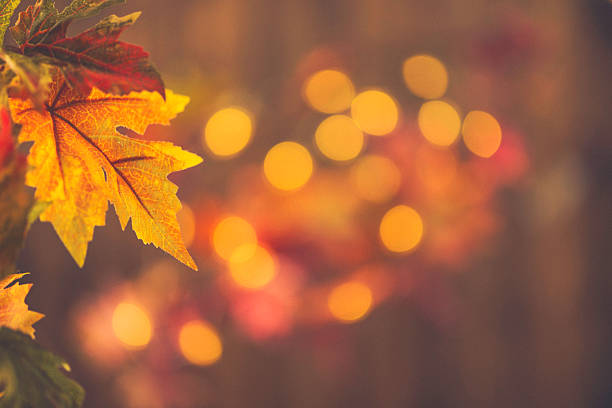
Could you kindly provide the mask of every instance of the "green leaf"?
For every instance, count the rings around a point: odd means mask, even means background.
[[[60,19],[76,19],[85,18],[97,14],[101,10],[112,5],[125,2],[125,0],[73,0],[70,5],[65,8],[59,15]]]
[[[15,26],[11,28],[11,32],[18,45],[22,47],[27,44],[32,45],[40,44],[48,38],[55,39],[59,37],[65,37],[68,25],[74,20],[88,17],[97,13],[101,10],[114,4],[121,3],[126,0],[74,0],[59,14],[53,0],[38,0],[34,6],[30,6],[23,12],[19,13],[19,18]]]
[[[65,361],[52,353],[44,349],[37,343],[25,334],[3,327],[0,330],[0,383],[3,387],[3,393],[0,399],[0,408],[30,408],[47,407],[76,408],[82,405],[84,398],[84,392],[80,385],[65,375],[65,369],[69,369]]]
[[[4,39],[5,34],[8,27],[10,23],[11,18],[15,10],[18,6],[22,0],[0,0],[0,46],[2,46]]]

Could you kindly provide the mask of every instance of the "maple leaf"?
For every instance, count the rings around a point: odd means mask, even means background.
[[[64,370],[69,371],[69,367],[63,359],[42,348],[34,341],[24,334],[5,327],[0,327],[0,383],[3,389],[0,393],[0,408],[64,407],[69,408],[81,407],[84,399],[84,391],[76,382],[66,376]]]
[[[125,29],[136,21],[141,13],[134,13],[125,17],[109,16],[90,29],[72,38],[66,38],[67,28],[74,19],[87,17],[110,5],[121,2],[123,0],[75,0],[59,14],[52,0],[38,0],[36,4],[21,12],[15,26],[10,29],[19,47],[19,51],[26,56],[46,56],[52,63],[60,68],[69,84],[87,95],[94,86],[105,92],[124,94],[134,91],[146,90],[159,92],[163,97],[165,89],[160,76],[148,59],[149,54],[140,47],[119,41],[118,37]]]
[[[35,199],[50,203],[40,216],[40,220],[51,222],[62,241],[79,265],[83,265],[88,243],[93,237],[94,227],[104,225],[109,200],[113,204],[123,229],[130,220],[136,235],[145,243],[152,243],[193,269],[197,269],[182,240],[175,213],[182,207],[176,195],[177,187],[166,178],[169,173],[193,167],[201,162],[201,158],[167,142],[148,141],[123,135],[117,131],[117,127],[124,127],[142,135],[150,124],[168,125],[170,120],[183,110],[190,98],[167,91],[166,101],[158,93],[143,91],[121,96],[107,94],[95,88],[87,97],[71,87],[60,77],[52,84],[49,99],[42,111],[36,110],[31,101],[12,97],[9,101],[14,122],[23,125],[19,142],[34,142],[27,160],[32,168],[26,176],[26,184],[36,188]]]
[[[33,338],[35,329],[31,326],[45,316],[40,313],[30,311],[27,304],[24,302],[33,284],[20,284],[14,282],[28,274],[14,274],[0,280],[0,326],[8,327],[14,330],[19,330]]]

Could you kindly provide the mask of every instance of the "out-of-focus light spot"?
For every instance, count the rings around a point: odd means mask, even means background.
[[[307,103],[314,109],[324,113],[336,113],[344,111],[348,109],[355,94],[355,90],[353,84],[347,75],[337,70],[323,70],[317,72],[306,80],[303,90],[303,96]]]
[[[370,288],[361,282],[351,281],[342,284],[334,288],[330,293],[328,297],[328,306],[332,315],[339,320],[345,322],[353,322],[363,318],[372,306],[373,298]]]
[[[144,348],[150,341],[152,334],[152,327],[150,319],[145,310],[134,304],[124,302],[117,305],[113,313],[112,320],[112,326],[116,337],[125,345],[129,348],[133,348],[137,349]]]
[[[193,212],[191,208],[187,205],[183,203],[183,207],[177,214],[177,218],[180,228],[183,241],[186,247],[190,247],[193,242],[194,237],[196,228],[195,225],[195,217]]]
[[[403,75],[407,86],[414,95],[426,99],[436,99],[441,97],[445,94],[448,84],[448,74],[444,65],[437,58],[427,55],[417,55],[407,59],[403,65]]]
[[[418,125],[423,135],[430,143],[440,146],[449,146],[456,140],[459,134],[461,125],[461,120],[456,110],[448,103],[441,101],[430,101],[423,104],[418,113]]]
[[[246,146],[251,138],[253,126],[250,114],[241,108],[230,107],[217,111],[207,122],[204,133],[204,143],[210,149],[213,154],[223,157],[233,156],[243,150]]]
[[[265,286],[273,280],[276,274],[276,262],[267,250],[261,246],[257,246],[253,255],[250,256],[243,251],[250,251],[250,248],[246,248],[242,247],[237,249],[229,260],[229,268],[231,276],[236,283],[240,286],[249,289],[259,289]]]
[[[236,216],[229,216],[218,223],[213,232],[212,241],[215,252],[222,258],[229,261],[234,254],[239,248],[242,255],[245,256],[254,254],[257,246],[257,237],[254,228],[245,220]]]
[[[345,161],[353,159],[361,152],[364,142],[364,137],[361,131],[350,117],[343,115],[335,115],[326,119],[320,124],[315,133],[315,141],[317,146],[324,155],[332,160],[341,161]]]
[[[423,231],[423,223],[421,217],[413,208],[403,205],[398,205],[387,212],[382,219],[379,230],[381,239],[385,247],[391,251],[399,253],[409,251],[417,246],[422,239]]]
[[[288,302],[268,291],[259,291],[243,295],[236,298],[232,310],[235,319],[238,326],[250,337],[255,340],[261,340],[273,337],[286,335],[290,331],[292,323],[292,302]],[[281,292],[281,295],[291,296],[285,292]]]
[[[368,90],[357,95],[353,100],[351,106],[351,115],[356,124],[366,133],[378,136],[383,136],[393,131],[397,125],[399,115],[398,108],[393,98],[386,93],[378,90]]]
[[[401,175],[400,171],[393,161],[383,156],[373,155],[369,155],[360,159],[351,169],[351,174],[350,178],[357,194],[361,198],[372,202],[381,203],[386,201],[393,197],[399,189],[401,182]]]
[[[219,360],[223,350],[222,343],[217,331],[209,324],[201,320],[192,320],[181,327],[179,335],[179,346],[182,354],[190,363],[203,366],[212,364]]]
[[[501,128],[498,122],[493,116],[486,112],[482,111],[470,111],[466,117],[463,124],[462,132],[464,143],[470,151],[480,157],[487,158],[496,153],[500,146],[502,138],[502,133]]]
[[[301,145],[295,142],[281,142],[269,150],[264,160],[264,173],[268,181],[275,187],[281,190],[288,191],[297,190],[306,184],[312,175],[313,171],[313,161],[311,156],[307,149]]]

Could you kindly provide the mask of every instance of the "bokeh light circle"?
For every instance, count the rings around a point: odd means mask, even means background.
[[[449,146],[455,142],[459,134],[461,125],[461,119],[455,108],[446,102],[437,100],[425,102],[421,107],[418,114],[418,125],[421,132],[426,139],[431,143],[438,146]]]
[[[403,75],[406,85],[413,94],[424,99],[435,99],[440,98],[445,94],[448,84],[448,74],[444,65],[437,58],[427,55],[417,55],[407,59],[403,65]]]
[[[327,69],[316,72],[306,80],[303,90],[303,96],[306,102],[315,110],[325,113],[338,113],[348,109],[355,94],[355,90],[352,82],[348,76],[341,71]]]
[[[347,161],[356,158],[363,148],[364,142],[364,136],[362,132],[352,119],[345,115],[335,115],[327,118],[319,125],[315,133],[315,142],[320,151],[327,157],[333,160],[340,161]]]
[[[249,289],[259,289],[265,286],[273,280],[276,274],[276,262],[270,253],[264,247],[257,246],[253,254],[249,256],[250,248],[246,248],[242,247],[237,249],[229,260],[229,268],[232,279],[240,286]]]
[[[210,151],[217,156],[224,157],[234,156],[245,148],[252,136],[253,126],[251,114],[241,108],[231,107],[220,110],[213,114],[207,123],[204,132],[204,142]]]
[[[399,190],[401,183],[401,174],[399,169],[391,159],[383,156],[371,154],[363,157],[352,166],[350,176],[351,183],[357,195],[361,198],[365,200],[377,203],[382,203],[387,201],[393,197]]]
[[[470,111],[464,120],[462,131],[463,140],[467,148],[476,155],[485,158],[489,158],[499,149],[502,138],[502,130],[497,120],[489,113],[482,111]]]
[[[223,348],[220,337],[215,329],[209,324],[201,320],[193,320],[183,325],[180,330],[179,335],[179,343],[180,351],[187,361],[193,364],[205,366],[213,364],[218,361],[222,354]]]
[[[238,216],[228,216],[220,221],[215,228],[212,237],[212,242],[216,253],[225,260],[229,260],[238,249],[240,249],[242,256],[247,256],[247,253],[254,254],[257,244],[257,237],[254,229],[249,222]]]
[[[382,242],[387,249],[393,252],[399,253],[408,252],[417,246],[421,241],[423,234],[423,222],[421,217],[415,209],[405,205],[399,205],[389,210],[383,217],[381,222],[379,231]]]
[[[112,317],[112,327],[115,335],[119,341],[129,348],[137,349],[144,348],[150,342],[152,335],[152,326],[151,321],[146,311],[141,307],[131,303],[123,302],[118,304],[114,310]]]
[[[295,142],[281,142],[269,150],[264,160],[264,173],[266,178],[272,186],[284,191],[291,191],[299,189],[306,184],[312,175],[314,167],[312,158],[308,150],[301,145]]]
[[[391,96],[384,92],[379,90],[367,90],[357,95],[353,100],[351,106],[351,115],[356,124],[366,133],[377,136],[383,136],[389,134],[396,128],[399,118],[399,113],[397,105]]]
[[[339,285],[332,289],[328,297],[328,307],[332,315],[339,320],[347,323],[354,322],[363,318],[371,308],[373,301],[373,297],[371,289],[366,285],[360,282],[355,281],[351,281]]]

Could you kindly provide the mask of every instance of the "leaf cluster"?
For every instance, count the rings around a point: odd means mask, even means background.
[[[120,34],[137,20],[139,12],[124,17],[110,16],[74,37],[68,37],[67,30],[73,21],[89,17],[108,7],[125,0],[74,0],[60,12],[56,9],[54,0],[38,0],[20,13],[14,26],[9,29],[11,19],[21,0],[0,0],[0,77],[0,137],[0,176],[0,408],[80,407],[84,398],[83,388],[65,375],[66,364],[63,360],[43,349],[33,340],[34,332],[33,324],[44,315],[29,310],[24,300],[32,285],[14,285],[23,274],[12,275],[16,258],[29,225],[37,219],[50,222],[77,263],[82,266],[95,226],[104,225],[108,203],[113,204],[123,228],[130,222],[137,236],[145,243],[152,243],[193,269],[197,268],[182,240],[176,214],[182,205],[176,196],[177,187],[167,179],[168,174],[200,164],[201,158],[167,142],[150,141],[124,135],[117,129],[126,128],[142,135],[151,124],[167,125],[188,104],[189,98],[166,90],[160,76],[141,47],[120,41]],[[26,160],[14,150],[13,136],[21,144],[32,143]],[[15,45],[5,45],[5,35],[9,31]],[[34,201],[23,184],[36,188]]]
[[[0,84],[9,87],[14,94],[27,94],[42,105],[48,94],[48,88],[53,79],[54,68],[60,70],[68,84],[87,95],[94,87],[108,93],[119,94],[145,90],[157,92],[164,96],[165,90],[161,77],[149,60],[149,54],[140,47],[120,41],[118,36],[136,21],[141,13],[134,13],[124,17],[111,15],[89,29],[73,37],[67,37],[67,29],[73,21],[89,17],[108,7],[125,0],[74,0],[61,12],[56,9],[54,0],[38,0],[35,4],[20,13],[16,24],[9,30],[17,46],[5,46],[0,53],[1,66]],[[0,0],[0,44],[2,44],[13,14],[21,0]]]

